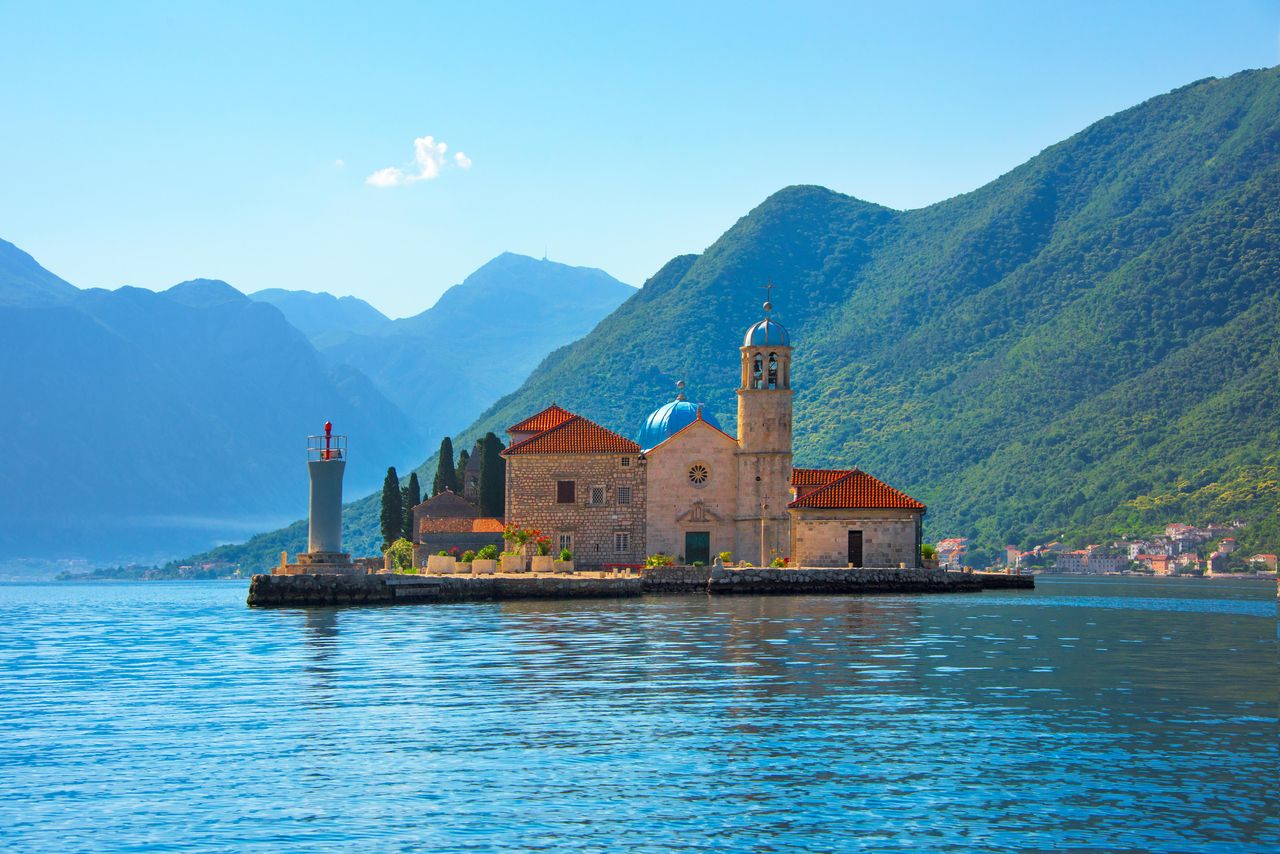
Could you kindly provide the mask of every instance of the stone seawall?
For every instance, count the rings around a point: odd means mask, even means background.
[[[984,588],[980,574],[953,573],[938,569],[815,568],[744,568],[740,569],[716,569],[709,580],[708,591],[714,594],[878,593],[937,593],[978,591]]]
[[[255,607],[289,607],[544,599],[631,598],[650,593],[739,594],[933,593],[966,592],[992,588],[1033,588],[1034,577],[918,569],[753,568],[729,569],[678,566],[646,568],[633,575],[600,578],[568,575],[504,575],[482,576],[436,575],[256,575],[251,580],[247,603]]]

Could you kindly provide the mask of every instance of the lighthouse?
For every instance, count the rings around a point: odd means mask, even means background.
[[[308,436],[308,464],[310,484],[308,553],[314,556],[318,554],[341,554],[342,483],[346,461],[346,436],[333,436],[331,421],[324,424],[324,436]]]
[[[323,435],[312,435],[307,438],[307,456],[310,485],[308,542],[307,551],[297,554],[293,563],[289,562],[287,552],[281,554],[280,564],[272,570],[275,575],[329,574],[362,574],[368,569],[353,563],[350,554],[342,551],[342,486],[347,457],[346,436],[333,434],[331,422],[325,422]]]

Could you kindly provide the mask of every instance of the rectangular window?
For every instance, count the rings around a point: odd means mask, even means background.
[[[558,536],[557,543],[558,549],[562,551],[567,549],[572,551],[572,534],[559,534]]]
[[[618,486],[616,490],[617,503],[620,505],[630,505],[631,501],[632,491],[630,486]]]
[[[576,495],[575,482],[570,480],[556,481],[556,502],[562,504],[571,504],[576,502]]]
[[[630,467],[631,463],[631,459],[628,457],[622,457],[620,463],[622,468],[626,468]]]
[[[624,554],[630,551],[630,532],[616,532],[614,538],[615,552],[619,554]]]
[[[596,485],[590,488],[590,504],[596,506],[605,505],[605,486]]]

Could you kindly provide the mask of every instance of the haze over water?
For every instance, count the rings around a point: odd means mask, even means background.
[[[1037,591],[932,596],[658,597],[634,600],[260,611],[245,608],[243,583],[0,584],[0,844],[23,849],[190,847],[526,848],[988,850],[1070,848],[1121,850],[1259,850],[1276,846],[1277,692],[1275,598],[1271,583],[1040,578]]]

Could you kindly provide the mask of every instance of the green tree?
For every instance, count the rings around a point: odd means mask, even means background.
[[[414,536],[414,515],[413,510],[421,501],[421,492],[416,470],[410,476],[408,483],[402,490],[402,511],[403,515],[402,536],[412,543]]]
[[[403,518],[402,495],[395,466],[388,468],[383,486],[381,506],[381,530],[384,552],[401,535],[403,526]]]
[[[447,436],[442,439],[438,455],[438,462],[432,488],[432,497],[439,495],[447,489],[455,493],[460,492],[457,473],[455,468],[451,438]]]
[[[458,492],[461,493],[465,490],[466,484],[466,470],[470,457],[470,453],[464,448],[459,454],[455,469],[455,474],[459,487]]]
[[[505,508],[505,461],[499,454],[506,448],[493,432],[487,432],[481,444],[480,491],[479,500],[481,515],[502,518]]]

